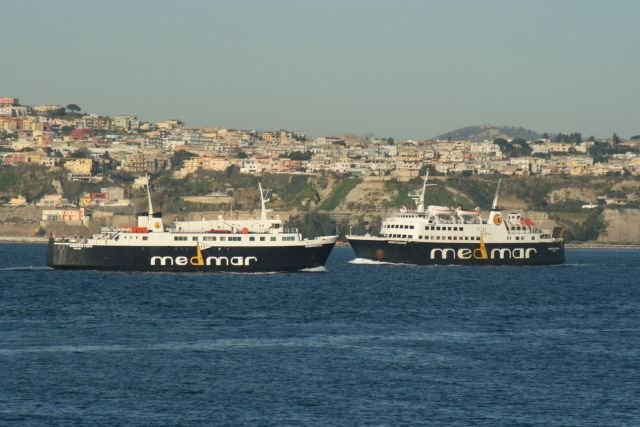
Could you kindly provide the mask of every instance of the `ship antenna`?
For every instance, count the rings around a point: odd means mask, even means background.
[[[420,192],[416,191],[408,194],[411,199],[416,203],[416,212],[424,212],[424,203],[426,191],[426,187],[434,185],[436,184],[427,184],[429,173],[429,169],[427,169],[423,184],[422,190]]]
[[[263,190],[263,189],[260,182],[258,182],[260,195],[261,199],[261,220],[267,220],[267,213],[271,211],[272,210],[266,209],[266,202],[270,201],[270,198],[266,195],[272,190]]]
[[[429,174],[429,169],[427,168],[426,174],[424,180],[422,189],[420,197],[417,208],[418,213],[419,212],[424,212],[424,199],[426,192],[427,182]]]
[[[149,176],[147,173],[146,178],[146,185],[148,200],[148,206],[149,204],[148,211],[148,216],[151,217],[153,216],[153,211],[151,198],[149,184]]]
[[[492,206],[492,210],[496,210],[497,205],[498,201],[499,191],[501,181],[501,177],[498,182],[498,183],[493,201]]]

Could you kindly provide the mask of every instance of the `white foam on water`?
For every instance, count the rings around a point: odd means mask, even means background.
[[[328,272],[328,270],[323,266],[317,266],[319,267],[305,268],[297,271],[304,272],[323,273]]]
[[[53,270],[53,268],[45,266],[17,266],[13,267],[8,267],[0,268],[0,271],[36,271]]]
[[[414,264],[402,263],[394,263],[390,262],[373,260],[369,259],[361,258],[355,258],[349,261],[348,262],[348,263],[358,265],[383,265],[406,266],[415,266]]]

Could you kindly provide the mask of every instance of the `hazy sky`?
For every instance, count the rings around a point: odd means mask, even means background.
[[[107,114],[135,113],[143,120],[183,119],[188,126],[210,125],[264,130],[285,128],[317,135],[349,132],[401,138],[426,138],[463,126],[484,123],[522,126],[542,132],[581,132],[585,135],[608,136],[615,132],[626,137],[640,133],[640,1],[516,1],[237,1],[87,1],[0,1],[3,44],[0,53],[0,96],[18,96],[25,105],[78,103],[85,111]]]

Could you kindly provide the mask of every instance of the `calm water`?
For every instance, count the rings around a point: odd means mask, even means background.
[[[337,247],[328,263],[328,272],[288,274],[244,275],[68,272],[43,269],[46,249],[43,245],[0,245],[0,425],[257,425],[261,426],[316,425],[546,425],[640,425],[640,251],[568,250],[568,265],[553,267],[424,267],[352,264],[352,250]]]

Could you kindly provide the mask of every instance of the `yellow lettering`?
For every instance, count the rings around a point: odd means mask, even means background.
[[[197,251],[196,256],[190,258],[190,264],[194,266],[202,266],[204,265],[204,261],[202,253],[198,243],[196,247]]]

